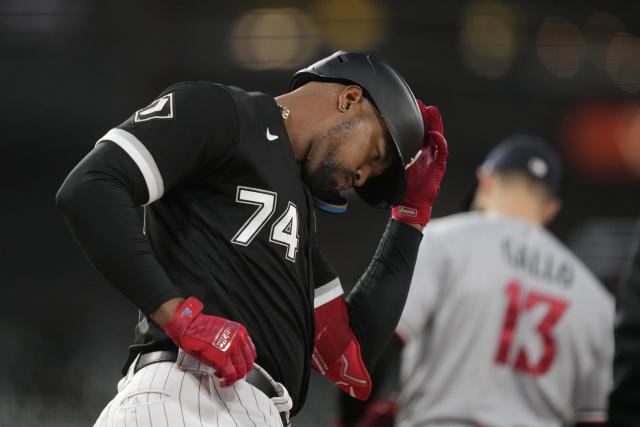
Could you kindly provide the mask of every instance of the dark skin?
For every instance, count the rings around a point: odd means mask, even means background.
[[[393,154],[389,149],[393,146],[387,129],[374,105],[364,96],[361,88],[356,85],[312,81],[293,91],[275,98],[277,103],[288,108],[290,113],[285,125],[297,161],[302,164],[303,178],[312,191],[333,190],[344,191],[356,186],[363,186],[368,178],[382,174],[393,163]],[[183,299],[175,298],[167,301],[150,313],[150,317],[161,326],[168,322]],[[417,224],[407,224],[421,231],[423,226]]]
[[[327,189],[344,191],[354,186],[363,186],[369,176],[379,175],[391,165],[392,155],[387,149],[390,138],[387,130],[376,109],[363,95],[362,89],[358,86],[323,82],[309,82],[296,90],[276,98],[276,102],[288,108],[291,113],[285,125],[291,141],[296,159],[302,163],[306,181],[328,160],[334,166],[330,172],[331,185]]]

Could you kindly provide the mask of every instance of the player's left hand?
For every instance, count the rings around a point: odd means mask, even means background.
[[[422,147],[416,158],[406,169],[407,179],[407,187],[405,197],[401,203],[392,209],[392,216],[400,221],[425,226],[430,219],[433,202],[440,190],[440,183],[446,169],[446,159],[448,155],[447,143],[443,135],[443,128],[441,116],[437,108],[433,106],[426,107],[419,99],[418,104],[422,115],[425,133],[423,139]]]
[[[246,375],[253,367],[253,362],[257,356],[255,348],[243,324],[219,317],[202,313],[203,303],[194,297],[190,297],[179,305],[170,321],[161,327],[169,337],[181,348],[190,355],[215,369],[216,376],[221,378],[220,386],[226,387],[231,385]]]

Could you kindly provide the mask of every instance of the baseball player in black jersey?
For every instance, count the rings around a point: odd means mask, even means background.
[[[404,304],[419,244],[445,169],[447,148],[438,111],[417,101],[401,76],[383,62],[368,54],[340,51],[294,74],[291,91],[278,97],[207,82],[183,82],[170,87],[120,125],[108,131],[66,179],[55,198],[74,235],[93,265],[143,313],[115,396],[96,421],[96,426],[235,425],[281,426],[303,406],[312,366],[350,395],[366,399],[371,387],[369,373],[394,330]],[[394,210],[370,266],[345,299],[340,282],[318,249],[313,206],[334,212],[346,209],[339,192],[353,187],[370,204]],[[142,225],[138,219],[137,206],[145,206]]]

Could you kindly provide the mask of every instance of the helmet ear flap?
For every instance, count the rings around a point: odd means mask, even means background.
[[[357,194],[366,202],[373,207],[382,208],[390,208],[399,204],[404,198],[406,191],[406,174],[405,169],[400,160],[398,158],[381,176],[369,177],[364,185],[360,187],[354,187]]]

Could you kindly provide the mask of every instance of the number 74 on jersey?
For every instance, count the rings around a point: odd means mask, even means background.
[[[236,194],[236,202],[244,204],[249,204],[257,207],[254,213],[245,222],[231,239],[232,243],[244,246],[248,246],[267,223],[273,215],[276,209],[277,193],[271,191],[242,186],[238,186]],[[286,247],[285,257],[288,261],[295,262],[299,241],[298,226],[299,222],[297,206],[290,201],[285,210],[275,221],[271,227],[269,238],[270,242]]]

